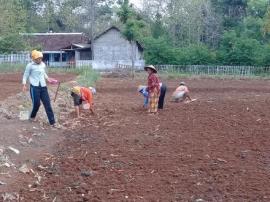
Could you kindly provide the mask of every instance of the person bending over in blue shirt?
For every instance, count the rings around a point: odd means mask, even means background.
[[[148,107],[148,98],[149,94],[147,90],[147,86],[140,85],[138,88],[138,92],[142,94],[144,97],[144,106],[143,104],[144,108],[146,108]]]

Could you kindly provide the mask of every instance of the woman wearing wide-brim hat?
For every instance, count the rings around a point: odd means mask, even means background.
[[[160,82],[156,74],[157,72],[156,68],[152,65],[149,65],[144,67],[145,71],[149,72],[148,73],[148,84],[147,88],[149,95],[149,108],[148,112],[153,113],[157,113],[158,105],[160,90]]]

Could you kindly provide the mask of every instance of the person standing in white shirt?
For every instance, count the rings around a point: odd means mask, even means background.
[[[23,86],[23,91],[24,93],[27,89],[27,85],[26,87],[27,80],[29,80],[30,86],[30,93],[32,101],[33,106],[32,111],[30,116],[30,120],[34,121],[36,120],[36,116],[40,106],[40,100],[41,100],[44,106],[49,122],[51,126],[55,126],[55,120],[53,111],[51,105],[50,99],[47,88],[46,81],[51,82],[52,79],[48,77],[45,70],[46,66],[42,61],[43,56],[42,52],[35,50],[34,49],[31,53],[32,62],[31,62],[27,65],[24,73],[22,82]]]

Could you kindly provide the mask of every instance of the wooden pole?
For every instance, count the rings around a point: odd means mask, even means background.
[[[54,99],[54,103],[55,102],[57,97],[60,86],[61,82],[59,82],[57,88]]]

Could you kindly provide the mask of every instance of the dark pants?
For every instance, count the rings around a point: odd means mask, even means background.
[[[40,100],[41,100],[44,106],[49,122],[52,126],[55,123],[54,114],[51,106],[50,99],[48,92],[47,87],[43,87],[39,86],[38,87],[30,85],[30,93],[33,105],[33,108],[30,116],[31,118],[35,118],[40,106]]]
[[[160,89],[160,94],[158,104],[158,109],[163,109],[164,103],[164,101],[166,93],[167,88],[165,84],[162,84],[161,88]]]
[[[80,106],[81,105],[83,101],[81,97],[81,96],[78,95],[72,92],[71,93],[72,98],[73,96],[74,106]]]

